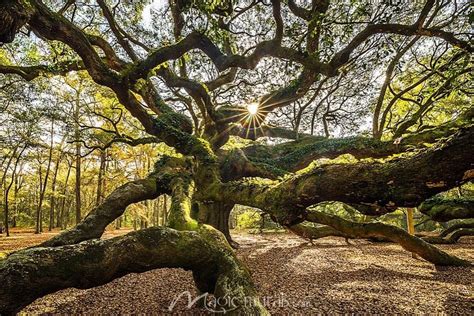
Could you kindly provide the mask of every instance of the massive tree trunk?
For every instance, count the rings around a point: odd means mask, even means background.
[[[210,201],[208,202],[198,203],[197,220],[202,223],[210,225],[222,232],[231,246],[236,248],[238,245],[232,238],[230,234],[229,220],[230,214],[234,206],[235,205],[223,202],[214,202]]]
[[[228,124],[238,122],[241,108],[219,107],[206,103],[208,86],[186,80],[159,66],[181,58],[191,50],[199,49],[213,62],[219,72],[239,68],[254,69],[259,60],[267,56],[289,59],[300,64],[304,69],[298,79],[262,99],[266,115],[273,108],[288,104],[303,97],[320,75],[333,78],[352,57],[353,52],[375,34],[419,35],[439,37],[464,50],[472,52],[472,46],[448,31],[423,28],[423,23],[436,1],[430,0],[424,5],[416,24],[370,24],[327,62],[320,61],[313,41],[309,53],[282,46],[284,30],[280,1],[272,1],[272,9],[277,28],[273,39],[257,44],[253,52],[245,56],[224,52],[207,37],[194,31],[174,44],[151,50],[146,58],[139,58],[120,32],[112,31],[133,62],[123,61],[104,38],[88,34],[60,13],[54,12],[40,0],[10,0],[0,4],[0,43],[11,42],[21,26],[25,24],[42,39],[59,41],[68,45],[82,61],[58,71],[55,67],[2,67],[3,73],[20,75],[27,80],[35,79],[41,72],[61,74],[70,70],[85,69],[96,83],[112,90],[119,101],[141,124],[146,132],[173,148],[183,157],[169,170],[162,172],[163,163],[158,164],[156,173],[146,179],[131,182],[119,188],[99,205],[80,223],[80,185],[76,186],[76,227],[42,244],[40,248],[18,251],[0,262],[0,313],[12,313],[39,296],[69,286],[88,287],[100,284],[127,273],[161,267],[181,267],[193,270],[196,283],[200,291],[211,291],[219,297],[227,295],[238,300],[241,314],[266,313],[260,304],[249,306],[242,303],[246,296],[254,298],[256,293],[247,271],[236,258],[220,233],[192,218],[191,203],[204,204],[202,219],[227,232],[229,205],[240,204],[261,208],[281,224],[293,227],[306,220],[328,225],[324,230],[354,237],[386,237],[438,265],[469,265],[466,261],[449,255],[398,228],[377,223],[359,224],[318,212],[308,212],[308,207],[324,201],[341,201],[355,206],[365,214],[379,215],[394,211],[398,207],[415,207],[428,198],[473,179],[474,127],[464,128],[444,144],[409,157],[382,163],[365,161],[347,164],[337,163],[313,163],[308,169],[296,170],[321,157],[333,157],[349,152],[356,157],[383,157],[406,149],[404,143],[394,144],[360,138],[318,141],[283,154],[279,152],[266,158],[238,156],[245,160],[231,177],[226,177],[215,150],[227,140],[233,127]],[[98,240],[76,243],[101,236],[106,226],[122,214],[129,204],[156,197],[162,194],[171,194],[170,225],[174,228],[195,232],[178,232],[168,229],[149,229],[105,241]],[[192,97],[201,98],[204,130],[215,132],[217,140],[210,137],[214,133],[204,133],[205,139],[197,137],[189,119],[164,102],[149,78],[156,75],[167,81],[185,82]],[[101,1],[101,8],[108,22],[112,21],[105,2]],[[80,157],[79,136],[76,129],[76,156]],[[80,173],[80,158],[76,164],[76,172]],[[77,102],[75,117],[79,122]],[[318,15],[326,10],[315,10]],[[247,176],[268,178],[243,178]]]
[[[142,272],[158,268],[181,268],[192,271],[198,289],[202,292],[214,293],[218,297],[230,297],[235,306],[221,306],[235,314],[267,314],[258,300],[256,289],[252,282],[248,271],[235,256],[231,249],[222,244],[209,233],[181,232],[166,228],[151,228],[106,240],[93,240],[74,245],[51,248],[37,248],[22,250],[12,254],[6,259],[0,261],[0,279],[2,283],[0,290],[0,314],[14,314],[37,298],[67,287],[88,288],[104,284],[114,279],[133,272]]]

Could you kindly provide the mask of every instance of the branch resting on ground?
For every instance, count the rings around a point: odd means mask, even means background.
[[[0,290],[0,314],[14,314],[37,298],[68,287],[89,288],[104,284],[129,273],[139,273],[158,268],[181,268],[192,271],[197,286],[200,291],[213,293],[218,297],[229,297],[236,306],[222,306],[230,310],[232,314],[252,314],[267,315],[266,311],[258,300],[257,292],[251,280],[249,272],[235,256],[230,248],[224,246],[212,236],[202,232],[181,232],[167,228],[150,228],[106,240],[93,240],[74,245],[50,248],[36,248],[21,250],[10,255],[5,259],[0,261],[0,279],[2,283]]]
[[[424,259],[438,266],[473,266],[470,262],[449,254],[445,252],[417,237],[410,234],[404,230],[398,227],[377,222],[375,223],[358,223],[346,220],[339,217],[322,212],[313,210],[308,210],[306,220],[330,226],[337,230],[354,238],[359,238],[382,237],[386,238],[401,245],[406,250],[417,254]]]

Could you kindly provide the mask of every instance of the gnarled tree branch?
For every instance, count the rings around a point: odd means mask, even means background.
[[[159,268],[181,268],[192,271],[197,286],[200,291],[213,293],[218,297],[230,297],[235,306],[221,306],[234,314],[268,314],[259,301],[248,271],[233,254],[232,250],[209,236],[193,232],[180,232],[172,229],[154,227],[106,240],[93,240],[74,245],[51,248],[37,248],[22,250],[9,255],[6,259],[0,260],[0,314],[14,314],[37,298],[68,287],[89,288],[107,283],[114,279],[133,272],[137,273]]]

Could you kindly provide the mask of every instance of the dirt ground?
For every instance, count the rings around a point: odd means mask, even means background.
[[[293,235],[276,234],[253,235],[240,233],[233,236],[242,246],[237,252],[239,256],[250,268],[263,302],[273,315],[350,314],[427,314],[474,315],[474,270],[470,268],[437,268],[425,261],[416,259],[396,244],[373,243],[363,240],[352,241],[350,246],[342,238],[324,238],[311,245]],[[67,289],[46,296],[37,300],[24,309],[20,314],[170,314],[168,307],[175,297],[184,291],[190,291],[194,299],[196,294],[191,273],[178,269],[162,269],[140,274],[131,274],[99,287],[85,290]],[[17,231],[9,238],[0,237],[0,251],[6,251],[36,244],[52,236],[56,232],[39,235]],[[441,246],[444,250],[474,262],[474,238],[463,238],[459,244]],[[195,307],[187,310],[187,299],[181,299],[174,308],[172,314],[206,314],[206,310]],[[106,237],[125,233],[125,231],[107,232]]]

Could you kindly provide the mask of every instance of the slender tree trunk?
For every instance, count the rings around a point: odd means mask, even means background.
[[[67,195],[68,181],[69,183],[70,174],[72,167],[72,163],[68,163],[68,168],[64,185],[63,192],[61,199],[61,205],[60,210],[57,214],[57,227],[58,227],[62,228],[63,226],[64,214],[66,214],[65,209]]]
[[[48,230],[51,231],[54,226],[54,215],[56,199],[55,194],[56,196],[56,189],[57,177],[61,161],[61,153],[59,153],[56,162],[52,182],[50,201],[49,225]]]
[[[20,174],[21,176],[23,167],[20,167],[20,169],[17,174],[15,178],[14,189],[14,202],[15,200],[14,209],[14,213],[12,219],[12,228],[15,228],[17,225],[17,218],[19,210],[18,209],[18,194],[21,187],[20,178]]]
[[[7,186],[4,191],[4,217],[5,215],[4,222],[5,232],[7,237],[11,236],[10,235],[9,230],[9,198],[8,200],[9,189]],[[12,179],[14,177],[13,173],[12,175]]]
[[[14,182],[16,182],[16,172],[18,165],[18,164],[21,159],[21,157],[26,148],[26,144],[21,150],[18,155],[15,161],[12,173],[11,180],[7,186],[5,190],[5,204],[4,208],[5,212],[5,230],[7,238],[10,234],[9,229],[9,198],[8,200],[9,193]]]
[[[42,206],[44,199],[48,182],[50,170],[51,168],[53,148],[54,138],[54,119],[52,119],[51,122],[51,126],[50,135],[51,139],[46,172],[44,179],[44,183],[42,183],[40,190],[40,194],[39,198],[37,216],[37,228],[35,233],[40,233],[43,231],[42,222]]]
[[[407,208],[406,218],[407,224],[407,230],[410,235],[415,235],[414,216],[414,209],[412,208]],[[416,254],[412,252],[412,257],[415,258],[416,258]]]
[[[1,178],[0,185],[3,185],[5,182],[6,177],[8,170],[9,169],[14,157],[16,154],[19,147],[17,144],[13,149],[13,151],[11,154],[11,155],[8,160]]]
[[[152,201],[153,209],[153,226],[155,226],[155,227],[159,225],[159,203],[160,197]]]
[[[9,169],[14,157],[16,154],[19,147],[17,144],[13,149],[11,155],[8,160],[5,168],[0,182],[0,185],[2,188],[5,184],[7,174],[8,170]],[[5,219],[8,219],[8,204],[7,202],[4,206],[4,211]],[[5,229],[8,231],[8,220],[4,220]],[[6,187],[3,191],[5,196],[7,196],[6,189]],[[0,232],[3,233],[3,229],[0,229]],[[2,163],[3,165],[3,160]],[[7,235],[8,237],[8,232]]]
[[[160,196],[157,200],[158,209],[157,220],[159,226],[163,226],[164,224],[164,208],[162,200],[163,200],[164,196]]]
[[[80,131],[79,127],[80,109],[80,95],[79,90],[76,97],[75,111],[74,112],[75,128],[74,133],[76,154],[75,155],[75,166],[76,170],[75,189],[75,220],[76,224],[79,224],[81,220],[81,191],[80,193],[81,187],[81,154]]]
[[[36,225],[35,234],[39,234],[41,230],[40,224],[41,220],[41,210],[39,200],[41,199],[38,199],[36,209]],[[41,196],[42,188],[42,182],[43,184],[42,175],[42,168],[41,161],[38,169],[39,173],[39,189],[38,196]]]
[[[330,135],[329,130],[329,125],[328,127],[327,117],[325,113],[322,118],[322,119],[324,130],[325,135],[328,139]]]
[[[7,237],[11,236],[10,235],[9,230],[9,211],[8,198],[8,194],[9,190],[10,189],[6,188],[4,194],[5,199],[4,204],[4,215],[5,217],[4,222],[5,232]],[[13,178],[13,175],[12,176]]]
[[[106,163],[106,151],[101,149],[100,154],[100,162],[98,176],[97,190],[96,197],[96,206],[97,206],[102,202],[104,194],[103,193],[103,184],[105,171]]]
[[[64,208],[64,211],[62,215],[62,228],[63,230],[67,229],[68,225],[69,225],[71,210],[73,200],[72,197],[69,200],[70,202],[66,204],[68,206]],[[67,199],[64,201],[68,201]]]

